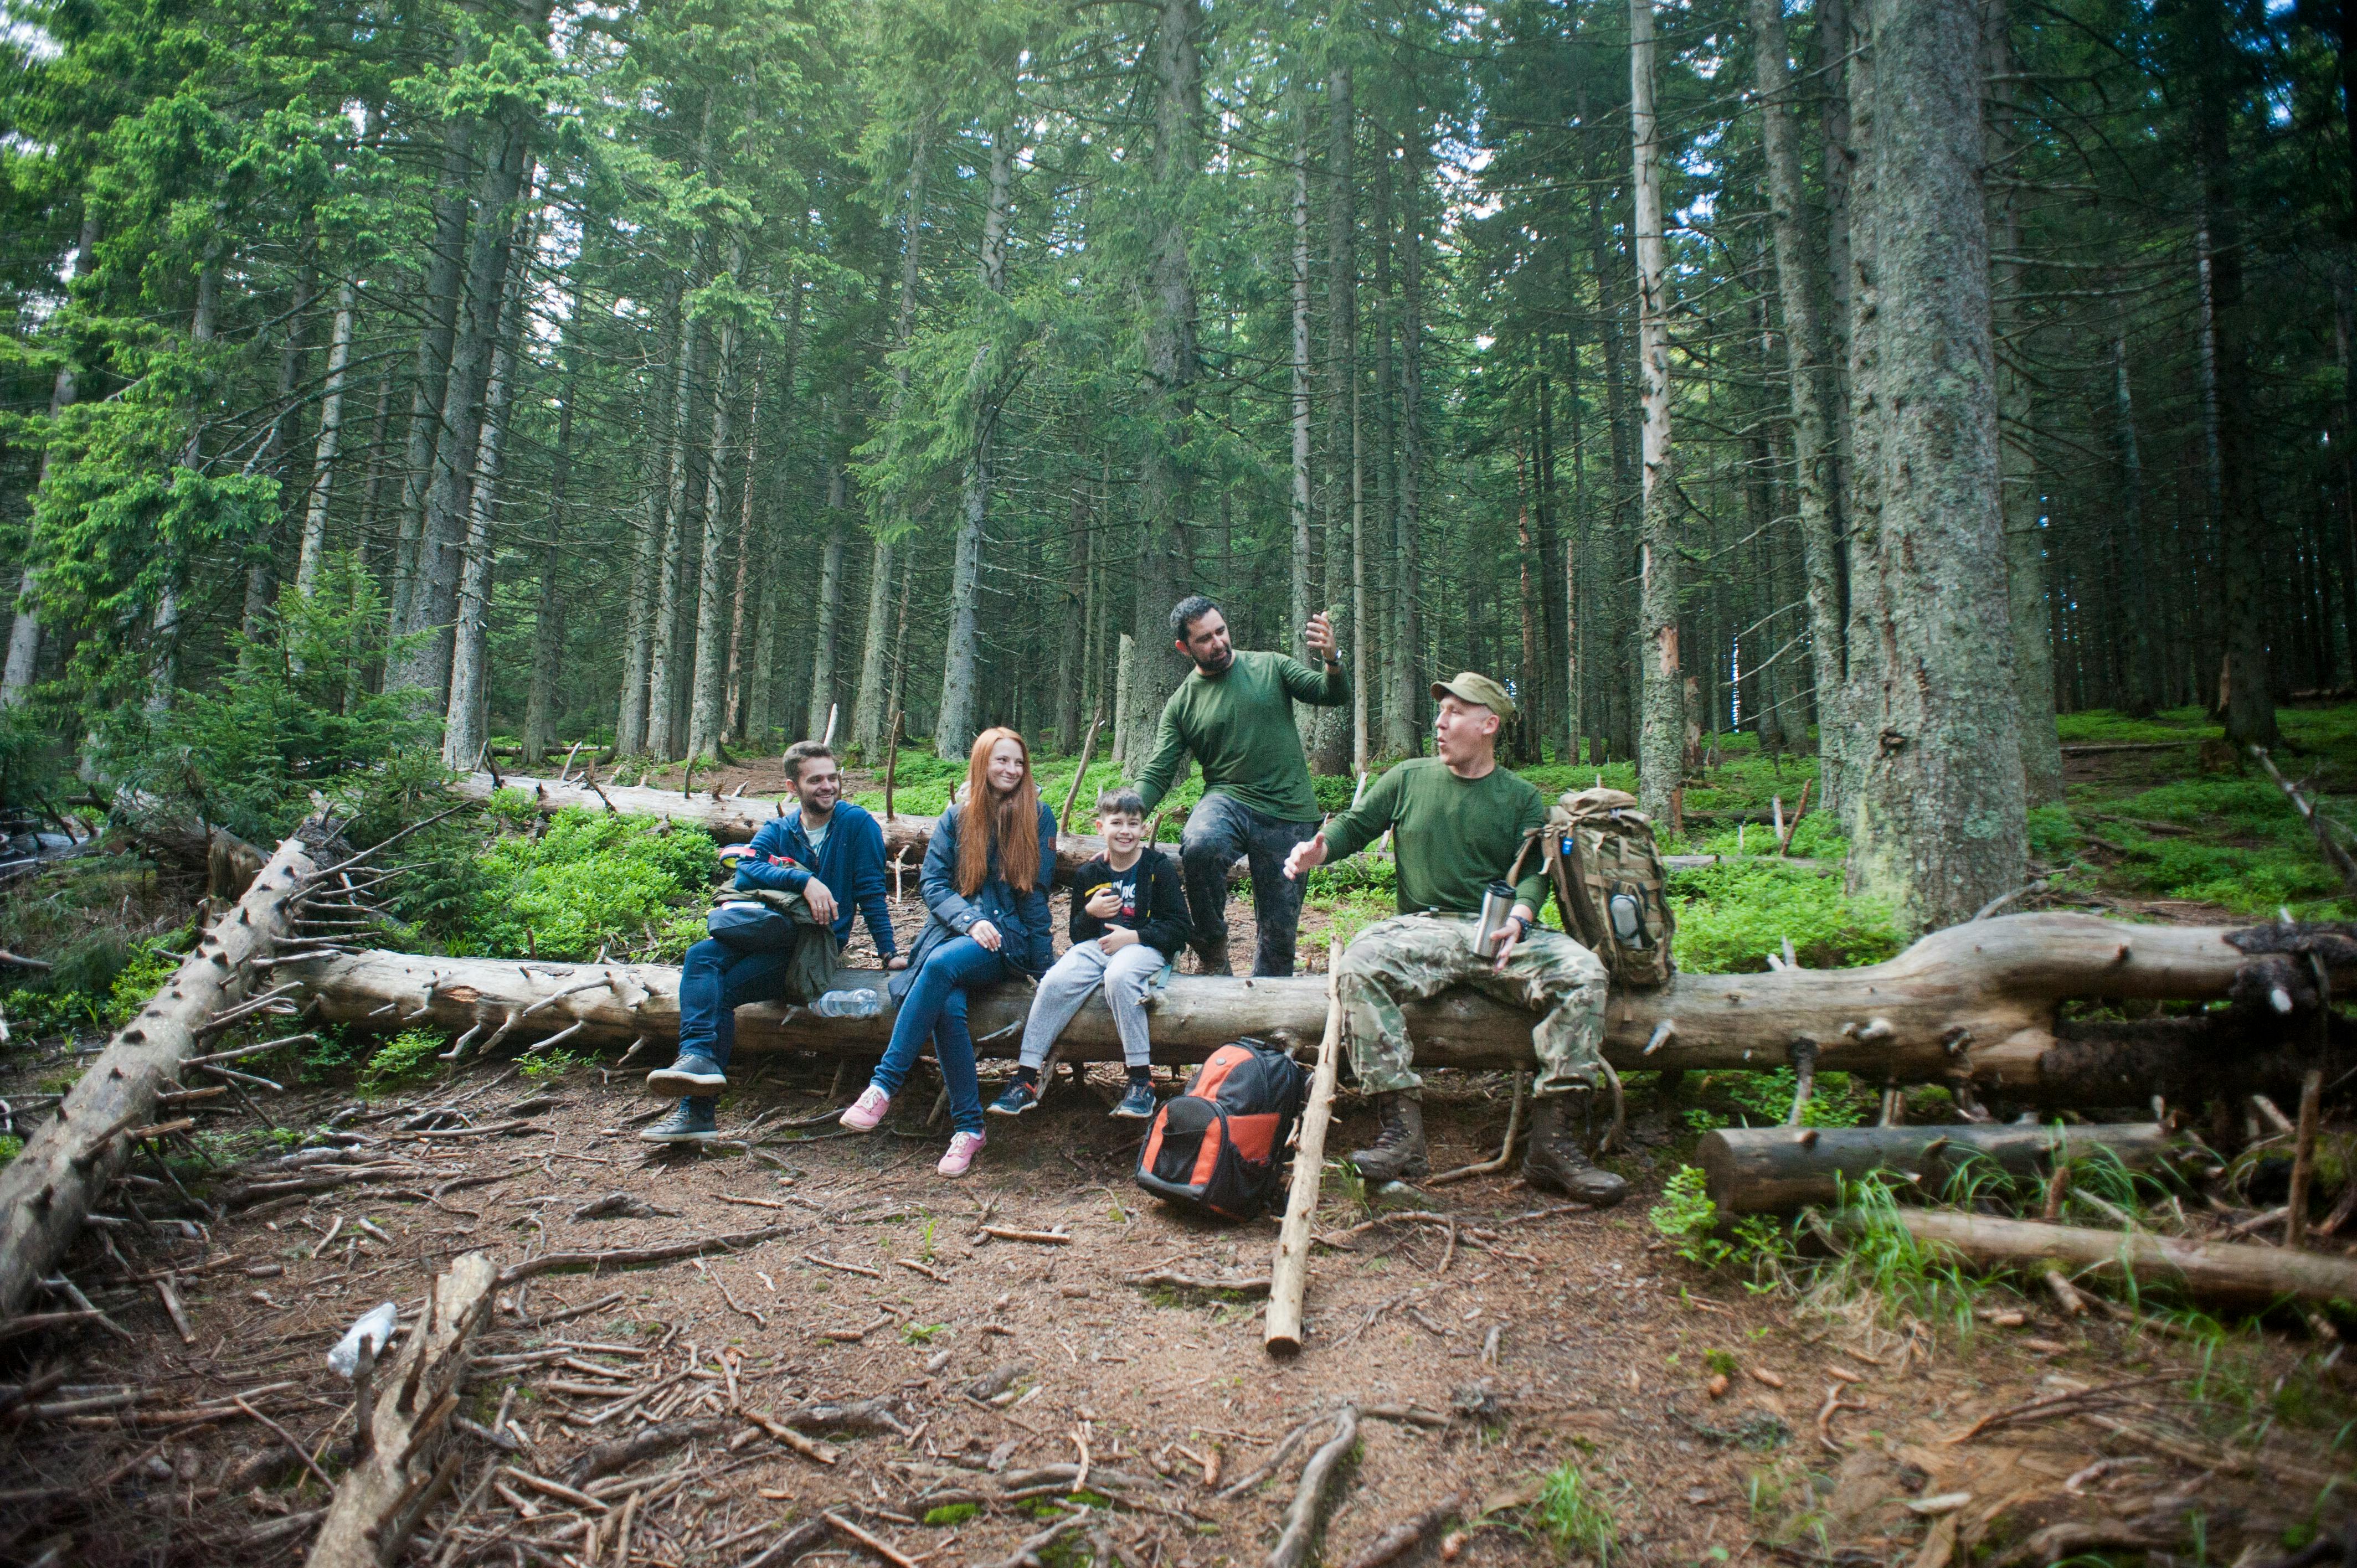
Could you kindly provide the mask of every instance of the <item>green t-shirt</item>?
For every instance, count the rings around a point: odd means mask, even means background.
[[[1282,822],[1314,822],[1319,813],[1305,754],[1292,712],[1293,700],[1335,707],[1350,701],[1349,678],[1338,666],[1323,674],[1286,655],[1265,651],[1239,651],[1227,670],[1215,678],[1192,670],[1163,709],[1155,749],[1137,779],[1138,789],[1149,812],[1181,779],[1189,754],[1202,768],[1206,791],[1222,790],[1244,806]]]
[[[1526,836],[1546,818],[1545,798],[1534,785],[1501,765],[1478,779],[1460,779],[1437,757],[1416,757],[1397,763],[1370,788],[1359,806],[1334,818],[1323,830],[1329,863],[1357,852],[1388,830],[1393,830],[1399,910],[1478,913],[1488,884],[1506,878]],[[1548,889],[1542,858],[1534,853],[1516,888],[1517,898],[1535,912],[1543,911]]]

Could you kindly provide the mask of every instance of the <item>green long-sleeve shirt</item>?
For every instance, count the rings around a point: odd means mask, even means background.
[[[1314,822],[1319,813],[1305,754],[1291,710],[1292,700],[1332,707],[1348,703],[1351,695],[1347,675],[1338,665],[1321,673],[1286,655],[1265,651],[1239,651],[1229,668],[1215,678],[1193,670],[1174,692],[1162,713],[1155,750],[1138,776],[1137,786],[1149,812],[1181,779],[1189,754],[1202,768],[1206,791],[1222,790],[1242,804],[1281,822]]]
[[[1402,911],[1479,912],[1488,883],[1506,878],[1528,832],[1545,822],[1546,800],[1534,786],[1501,765],[1478,779],[1460,779],[1436,757],[1402,760],[1375,781],[1358,806],[1334,818],[1323,830],[1329,863],[1357,852],[1389,829],[1394,831],[1398,908]],[[1543,910],[1548,888],[1543,861],[1534,853],[1516,888],[1517,899],[1535,912]]]

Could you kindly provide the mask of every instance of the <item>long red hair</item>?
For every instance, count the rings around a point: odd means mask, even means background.
[[[986,880],[990,855],[996,848],[1002,877],[1018,892],[1029,893],[1037,881],[1039,866],[1039,797],[1027,745],[1017,731],[1003,726],[987,729],[978,736],[971,749],[958,848],[956,884],[961,894],[971,898]],[[1023,776],[1017,789],[997,799],[987,778],[990,756],[1001,741],[1012,741],[1023,755]]]

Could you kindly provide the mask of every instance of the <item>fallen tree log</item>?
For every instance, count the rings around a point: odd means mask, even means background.
[[[498,1272],[489,1256],[476,1251],[458,1257],[428,1291],[425,1306],[396,1359],[368,1375],[359,1412],[354,1465],[339,1483],[307,1561],[308,1568],[371,1568],[398,1561],[418,1519],[447,1489],[462,1460],[457,1451],[444,1455],[441,1440],[457,1406],[472,1337],[492,1306]]]
[[[2132,1170],[2151,1170],[2187,1147],[2155,1123],[2066,1126],[2008,1123],[1834,1128],[1732,1128],[1708,1132],[1697,1144],[1696,1160],[1706,1174],[1706,1192],[1721,1215],[1782,1211],[1840,1201],[1840,1187],[1878,1171],[1898,1174],[1936,1195],[1943,1188],[1949,1174],[1983,1163],[2016,1178],[2035,1178],[2050,1170],[2058,1152],[2067,1160],[2112,1156]]]
[[[696,826],[722,843],[748,843],[764,823],[786,811],[790,803],[785,798],[723,796],[710,790],[692,795],[654,788],[561,784],[546,779],[471,773],[458,778],[452,789],[464,799],[487,801],[500,789],[525,792],[544,817],[568,809],[636,815]],[[937,819],[928,816],[879,816],[888,857],[913,866],[921,861]],[[1067,884],[1083,865],[1105,853],[1101,836],[1064,832],[1057,839],[1057,879]],[[1690,869],[1752,857],[1696,854],[1664,856],[1673,869]],[[1815,871],[1829,869],[1823,862],[1786,859],[1780,864]],[[1243,877],[1247,862],[1241,857],[1230,870],[1231,883]]]
[[[2357,981],[2357,944],[2337,928],[2269,927],[2252,931],[2129,925],[2073,914],[2029,914],[1975,922],[1932,934],[1883,964],[1847,970],[1681,975],[1658,991],[1617,991],[1608,1004],[1606,1056],[1618,1069],[1771,1069],[1813,1054],[1817,1070],[1858,1073],[1875,1083],[1962,1082],[2023,1103],[2143,1106],[2156,1091],[2190,1100],[2210,1082],[2233,1090],[2282,1069],[2293,1087],[2314,1059],[2285,1043],[2315,1040],[2314,990],[2293,954],[2315,953],[2338,985]],[[283,972],[317,997],[325,1021],[382,1031],[422,1026],[537,1039],[569,1031],[583,1045],[676,1038],[678,971],[659,965],[581,965],[367,952],[307,961]],[[1286,1029],[1308,1039],[1323,1028],[1324,978],[1234,979],[1176,975],[1150,1003],[1156,1060],[1192,1062],[1228,1039]],[[1404,1009],[1421,1062],[1437,1068],[1533,1068],[1530,1015],[1466,989]],[[801,1008],[764,1003],[737,1011],[738,1050],[801,1049],[852,1057],[881,1055],[892,1018],[821,1019]],[[2236,1004],[2155,1033],[2150,1025],[2057,1024],[2060,1004],[2073,999],[2231,999]],[[983,1054],[1014,1055],[1028,989],[1007,984],[973,994],[969,1022]],[[1120,1046],[1100,997],[1082,1010],[1062,1039],[1067,1060],[1115,1060]],[[849,972],[845,984],[880,986],[881,973]],[[2335,1055],[2357,1049],[2337,1028]]]
[[[94,1199],[121,1172],[132,1150],[129,1132],[157,1122],[158,1096],[197,1048],[199,1032],[216,1013],[242,998],[252,960],[267,955],[289,932],[293,906],[313,868],[306,845],[292,837],[281,843],[232,910],[213,924],[167,984],[114,1037],[14,1160],[0,1171],[0,1318],[20,1311],[36,1283],[46,1277],[86,1219]]]
[[[2131,1277],[2139,1290],[2169,1290],[2192,1300],[2253,1311],[2287,1299],[2357,1305],[2357,1262],[2310,1252],[2255,1244],[2197,1242],[2144,1232],[2123,1232],[1936,1210],[1901,1208],[1890,1211],[1916,1241],[1981,1266],[2030,1268],[2062,1264],[2079,1276],[2117,1285]],[[1878,1221],[1852,1209],[1836,1217],[1836,1229],[1856,1235]]]

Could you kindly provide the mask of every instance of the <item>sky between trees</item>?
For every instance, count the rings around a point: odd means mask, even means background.
[[[1820,760],[1821,795],[1849,827],[1855,878],[1920,924],[1957,918],[2022,879],[2024,811],[2060,796],[2055,710],[2216,705],[2237,741],[2272,742],[2276,701],[2357,680],[2357,545],[2351,471],[2357,20],[2334,3],[1922,0],[1280,4],[1274,0],[696,0],[587,5],[568,0],[8,0],[0,274],[8,317],[0,523],[21,585],[2,693],[21,728],[156,746],[201,694],[273,678],[307,712],[414,711],[457,768],[499,737],[534,758],[581,737],[661,757],[770,746],[826,725],[874,757],[892,726],[949,756],[994,722],[1069,750],[1100,714],[1133,762],[1180,675],[1163,618],[1184,592],[1221,597],[1243,645],[1291,649],[1313,608],[1335,614],[1358,700],[1306,718],[1319,769],[1343,773],[1420,748],[1433,674],[1474,666],[1508,681],[1525,712],[1507,743],[1518,761],[1635,758],[1647,807],[1670,815],[1698,737],[1736,727]]]

